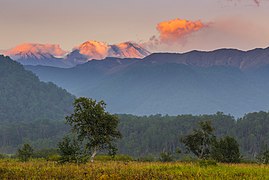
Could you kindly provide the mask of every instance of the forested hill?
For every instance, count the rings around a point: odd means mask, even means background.
[[[13,61],[9,57],[0,56],[0,123],[7,122],[30,122],[38,120],[63,120],[64,116],[72,110],[72,104],[74,97],[69,93],[65,90],[58,87],[52,83],[47,83],[41,82],[31,71],[26,71],[22,65]]]

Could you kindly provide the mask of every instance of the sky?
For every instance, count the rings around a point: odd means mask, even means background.
[[[142,45],[153,52],[182,52],[194,50],[212,50],[220,48],[235,48],[245,50],[252,49],[258,47],[269,47],[269,0],[156,0],[57,0],[0,0],[0,20],[1,24],[0,33],[0,50],[6,50],[23,43],[35,43],[58,44],[65,50],[69,50],[88,40],[93,40],[100,41],[112,44],[129,41],[133,41]]]

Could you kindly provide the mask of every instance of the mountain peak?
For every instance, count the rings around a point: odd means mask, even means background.
[[[109,45],[103,42],[93,41],[87,41],[79,45],[77,49],[79,50],[80,54],[86,55],[88,59],[103,59],[107,56],[109,48]]]
[[[120,53],[115,57],[127,58],[125,57],[132,58],[144,58],[146,56],[150,55],[151,53],[136,43],[130,42],[126,42],[122,43],[115,45]]]
[[[19,59],[29,59],[27,58],[43,59],[50,58],[60,56],[62,56],[67,53],[66,52],[60,48],[60,45],[52,44],[41,44],[29,43],[26,43],[19,45],[14,48],[8,50],[4,52],[4,54],[11,57],[16,60]]]
[[[93,41],[86,41],[73,50],[73,52],[79,50],[79,53],[87,58],[86,61],[90,60],[95,59],[99,60],[108,57],[129,58],[142,58],[150,54],[151,53],[139,45],[135,43],[129,42],[125,42],[113,45],[109,45],[109,44],[103,42]]]

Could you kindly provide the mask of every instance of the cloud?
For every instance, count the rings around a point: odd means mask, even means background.
[[[178,47],[178,51],[183,52],[189,51],[194,49],[201,50],[207,50],[205,51],[212,50],[222,48],[234,48],[243,50],[247,50],[259,47],[268,47],[268,41],[269,37],[268,33],[269,27],[265,24],[258,24],[260,23],[255,21],[251,21],[242,17],[236,17],[232,16],[230,17],[223,17],[214,19],[214,23],[211,23],[209,27],[192,35],[192,36],[188,38],[188,43],[182,47]]]
[[[208,27],[209,24],[206,24],[199,20],[197,21],[192,21],[184,19],[180,19],[179,18],[175,19],[158,23],[156,27],[158,34],[153,36],[146,42],[142,43],[142,44],[145,48],[152,49],[158,49],[158,46],[170,46],[183,45],[187,42],[187,38],[194,33],[201,30],[202,29]]]
[[[166,21],[162,22],[157,25],[157,29],[159,33],[159,38],[162,43],[169,44],[180,43],[180,39],[184,38],[188,35],[192,34],[194,32],[198,31],[206,26],[200,21],[190,21],[183,19],[173,19],[175,20]]]

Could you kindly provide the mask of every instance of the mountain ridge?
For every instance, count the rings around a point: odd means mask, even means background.
[[[3,54],[9,56],[14,60],[24,65],[41,65],[59,67],[67,68],[90,61],[94,59],[99,60],[103,59],[107,57],[128,58],[143,58],[151,53],[139,45],[131,42],[127,42],[111,45],[102,42],[94,41],[86,41],[77,47],[73,48],[73,50],[69,52],[62,50],[59,45],[49,44],[45,44],[27,43],[20,45],[16,46],[16,47],[3,52]]]
[[[161,53],[163,54],[153,54],[142,59],[135,59],[105,58],[103,61],[95,60],[67,69],[56,68],[52,69],[40,66],[39,67],[27,66],[26,68],[37,74],[43,81],[51,81],[64,88],[70,92],[78,96],[84,96],[107,102],[108,106],[108,110],[114,113],[126,113],[139,115],[162,114],[176,115],[179,114],[208,114],[215,113],[219,111],[239,117],[249,112],[264,110],[269,110],[269,99],[268,95],[269,87],[269,63],[268,49],[260,49],[247,52],[236,50],[224,50],[226,49],[212,52],[201,52],[197,51],[181,54]]]

